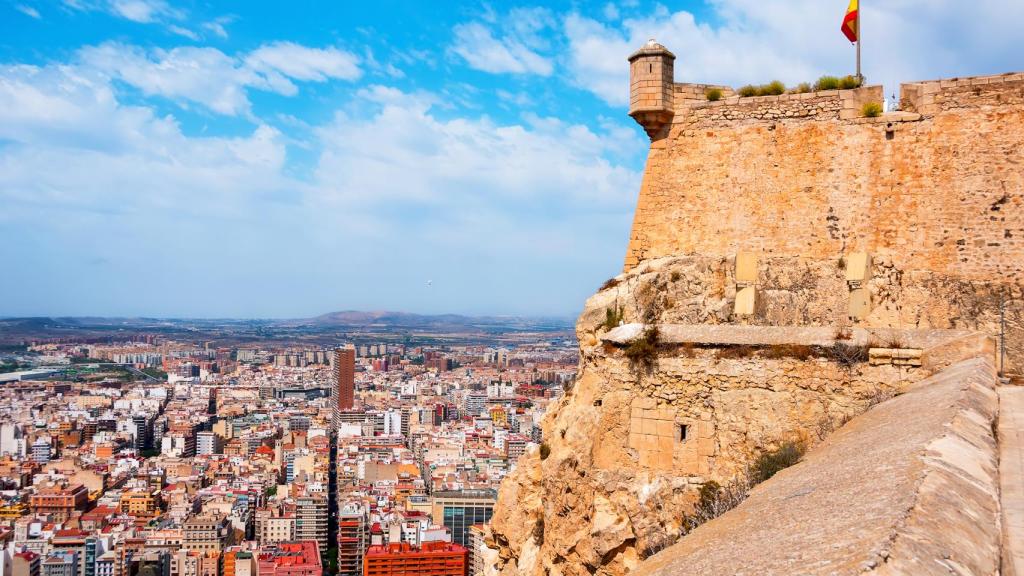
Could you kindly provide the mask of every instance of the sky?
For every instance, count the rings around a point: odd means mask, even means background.
[[[847,0],[574,1],[533,3],[418,1],[167,2],[160,0],[0,0],[0,316],[104,316],[296,318],[349,309],[471,314],[576,315],[601,282],[621,271],[648,141],[627,114],[628,54],[653,37],[676,53],[676,81],[742,84],[781,80],[790,84],[853,72],[854,51],[839,30]],[[1024,8],[1020,0],[864,0],[864,74],[892,94],[902,81],[1024,70],[1020,30]]]

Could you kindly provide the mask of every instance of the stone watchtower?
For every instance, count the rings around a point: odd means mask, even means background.
[[[674,65],[675,55],[652,38],[647,43],[628,58],[630,65],[630,106],[629,113],[645,130],[652,140],[658,138],[660,132],[671,123],[674,113]]]

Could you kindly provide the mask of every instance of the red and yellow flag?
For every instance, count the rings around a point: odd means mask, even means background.
[[[858,21],[858,0],[851,0],[841,26],[841,30],[850,42],[857,42],[859,38]]]

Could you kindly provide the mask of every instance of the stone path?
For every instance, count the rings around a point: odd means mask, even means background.
[[[1024,387],[1014,386],[1002,386],[998,388],[1000,403],[999,417],[1000,471],[1001,499],[1003,529],[1002,576],[1024,576]]]

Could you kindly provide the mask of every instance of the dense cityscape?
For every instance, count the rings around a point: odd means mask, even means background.
[[[399,338],[412,344],[374,341],[365,332],[330,346],[277,341],[231,345],[211,331],[196,341],[159,334],[52,336],[6,343],[0,356],[0,511],[3,575],[32,576],[298,576],[384,574],[400,568],[411,574],[481,574],[482,526],[490,520],[499,484],[526,451],[540,449],[540,416],[573,380],[578,350],[567,329],[544,332],[433,334]]]

